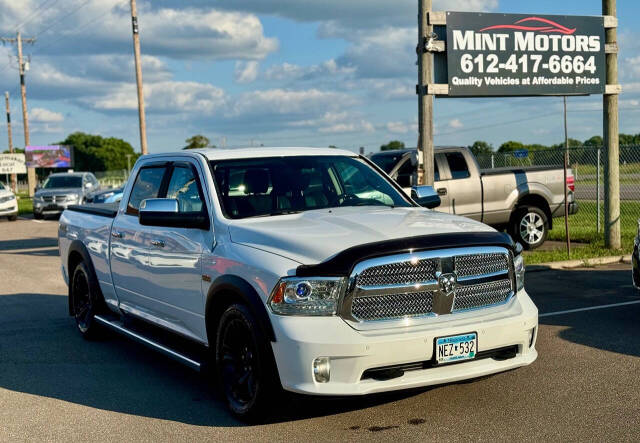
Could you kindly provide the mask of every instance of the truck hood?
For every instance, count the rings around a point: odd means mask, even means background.
[[[414,236],[463,232],[492,232],[493,228],[470,219],[419,208],[346,207],[311,211],[298,214],[239,220],[234,222],[229,229],[232,242],[264,250],[293,260],[303,264],[315,264],[323,262],[344,250],[354,246],[381,241]]]

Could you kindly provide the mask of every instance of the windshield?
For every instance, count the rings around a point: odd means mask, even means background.
[[[371,161],[373,162],[387,173],[390,173],[393,169],[404,156],[407,153],[403,153],[391,154],[375,154],[371,157]]]
[[[408,207],[412,204],[388,181],[360,159],[343,156],[301,156],[299,157],[249,159],[212,162],[216,183],[225,214],[231,218],[237,219],[260,216],[279,215],[318,209],[352,206],[367,206]]]
[[[7,187],[1,180],[0,182],[0,190],[4,190],[8,191],[10,190],[9,187]]]
[[[75,176],[67,175],[65,176],[50,176],[45,182],[42,189],[67,188],[82,188],[82,176]]]

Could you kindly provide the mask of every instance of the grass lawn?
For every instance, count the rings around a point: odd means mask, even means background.
[[[18,194],[18,199],[19,215],[28,214],[34,213],[33,212],[33,199],[29,198],[28,194]]]
[[[597,206],[596,202],[590,201],[581,201],[579,213],[569,217],[569,229],[572,242],[587,243],[589,245],[578,248],[572,248],[571,259],[582,259],[627,254],[631,253],[633,249],[633,242],[638,230],[637,221],[640,217],[640,202],[633,202],[625,201],[621,202],[621,228],[622,250],[612,250],[604,247],[604,231],[598,233],[596,228]],[[526,253],[526,263],[531,264],[567,260],[566,249],[551,251],[534,251]],[[548,240],[565,241],[565,227],[563,218],[555,218],[553,228],[550,232]],[[604,210],[602,204],[601,216],[604,220]]]

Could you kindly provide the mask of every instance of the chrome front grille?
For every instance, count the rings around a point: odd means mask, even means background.
[[[418,282],[426,282],[435,279],[438,265],[438,259],[425,259],[412,262],[399,262],[384,264],[379,266],[375,266],[365,269],[358,277],[357,281],[360,286],[378,286],[404,284],[410,284]]]
[[[482,274],[491,274],[509,269],[508,256],[502,253],[482,253],[480,254],[476,254],[460,256],[455,256],[455,270],[458,277],[465,277]]]
[[[506,300],[512,292],[512,284],[510,280],[506,279],[502,279],[492,282],[479,284],[461,287],[456,291],[456,295],[453,312],[457,311],[481,307],[488,306],[500,303]]]
[[[53,202],[54,200],[54,196],[46,196],[42,197],[44,202]]]
[[[392,295],[372,296],[363,296],[354,298],[352,308],[352,313],[355,318],[364,321],[379,320],[406,317],[411,317],[422,316],[432,311],[433,296],[433,292],[416,292],[410,293]]]
[[[345,295],[341,314],[357,326],[369,322],[385,320],[404,320],[413,318],[455,313],[468,310],[499,305],[509,300],[514,294],[512,261],[510,253],[507,249],[495,247],[467,248],[419,252],[379,258],[360,262],[355,268],[350,280],[349,289]],[[439,280],[440,275],[455,275],[455,284],[447,295],[445,287]],[[447,296],[454,296],[453,304],[449,304],[444,313],[434,299],[442,300],[442,295]]]

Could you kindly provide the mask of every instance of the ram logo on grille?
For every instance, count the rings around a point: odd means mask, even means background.
[[[435,292],[434,296],[432,312],[439,315],[451,313],[453,311],[455,299],[455,292],[457,284],[457,274],[449,273],[439,275],[438,280],[438,291]]]

